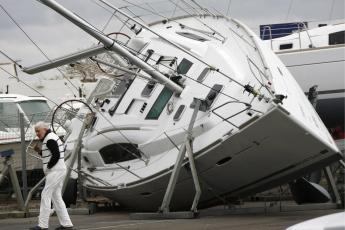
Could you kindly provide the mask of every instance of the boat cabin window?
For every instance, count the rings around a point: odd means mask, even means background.
[[[180,105],[173,118],[174,121],[179,121],[182,115],[185,110],[186,106],[184,105]]]
[[[183,58],[181,62],[179,64],[177,68],[177,73],[180,74],[186,74],[189,70],[193,64],[192,62],[184,58]]]
[[[178,35],[191,39],[202,42],[209,41],[209,40],[205,38],[195,34],[188,32],[176,32]]]
[[[205,99],[207,105],[207,109],[209,109],[212,105],[215,100],[222,89],[223,87],[223,85],[217,84],[215,84],[212,88],[208,94]]]
[[[128,87],[131,84],[125,80],[122,80],[118,85],[118,87],[117,85],[113,94],[113,96],[117,98],[122,96],[126,91]]]
[[[145,119],[153,120],[157,120],[168,102],[173,94],[173,92],[169,89],[166,87],[164,87],[148,113]]]
[[[18,108],[16,103],[10,102],[0,102],[0,130],[6,130],[3,128],[18,128],[19,126],[19,120],[17,115],[18,113]]]
[[[281,50],[292,49],[293,48],[293,44],[291,43],[287,43],[289,44],[281,44],[279,48]]]
[[[127,161],[139,158],[141,157],[140,150],[137,148],[138,146],[134,144],[124,143],[117,143],[106,146],[99,150],[101,156],[105,164],[119,163],[120,162]]]
[[[36,100],[32,101],[23,101],[19,103],[20,106],[30,121],[34,123],[45,119],[50,109],[46,101],[40,100]]]
[[[141,96],[146,97],[150,97],[152,93],[156,86],[156,83],[152,81],[149,81],[146,85],[141,94]]]
[[[112,116],[114,115],[116,110],[120,104],[125,94],[132,83],[133,81],[133,79],[130,79],[126,80],[122,80],[118,86],[116,88],[113,94],[114,97],[119,98],[116,102],[108,111],[108,113]]]
[[[338,31],[340,32],[330,33],[329,36],[329,45],[344,44],[345,44],[345,31]]]
[[[206,67],[201,73],[197,79],[198,82],[202,82],[206,77],[210,71],[210,68],[208,67]]]
[[[210,109],[223,87],[223,85],[217,84],[215,84],[209,92],[204,100],[205,102],[206,103],[202,103],[200,107],[200,111],[206,112],[206,111]],[[190,108],[195,108],[195,101],[194,99],[190,106]]]

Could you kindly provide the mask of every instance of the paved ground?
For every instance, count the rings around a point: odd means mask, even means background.
[[[342,211],[342,210],[321,210],[317,211],[305,211],[283,212],[272,213],[266,214],[262,213],[254,214],[227,214],[215,216],[204,216],[194,219],[164,220],[129,220],[129,213],[114,212],[98,213],[91,215],[75,215],[71,216],[73,222],[77,229],[84,230],[99,230],[114,229],[119,230],[123,229],[130,230],[144,230],[151,229],[156,230],[160,229],[169,230],[218,230],[222,229],[241,230],[273,230],[284,229],[299,222],[324,215]],[[0,220],[0,230],[27,229],[36,224],[37,218],[33,217],[31,218],[26,218],[6,219]],[[50,229],[54,229],[59,225],[56,215],[50,219],[51,226]]]

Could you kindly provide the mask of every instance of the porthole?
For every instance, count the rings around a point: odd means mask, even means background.
[[[220,166],[228,162],[233,158],[229,156],[227,157],[226,157],[220,160],[215,164],[218,166]]]
[[[149,192],[144,192],[139,195],[145,196],[149,196],[153,193]]]

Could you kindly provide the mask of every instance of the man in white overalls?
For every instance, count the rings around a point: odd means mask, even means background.
[[[42,143],[41,153],[43,164],[43,170],[46,177],[45,186],[42,192],[41,197],[40,211],[38,225],[34,227],[30,228],[30,230],[35,230],[48,229],[49,222],[49,218],[51,211],[51,202],[53,202],[53,206],[55,210],[59,220],[61,226],[55,229],[73,229],[73,225],[68,214],[65,204],[62,198],[62,188],[64,179],[66,175],[66,166],[64,160],[64,144],[56,134],[50,131],[49,127],[46,123],[42,122],[38,122],[35,126],[35,131],[37,136]]]

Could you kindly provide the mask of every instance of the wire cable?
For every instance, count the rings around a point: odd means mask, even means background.
[[[19,24],[10,14],[2,5],[3,4],[0,4],[0,8],[2,8],[2,9],[11,20],[24,34],[31,42],[40,52],[47,60],[51,62],[51,60],[47,55],[38,45],[25,31]],[[78,86],[77,88],[65,75],[59,68],[56,68],[65,79],[77,90],[78,90]],[[21,65],[20,67],[22,68]],[[75,97],[74,93],[73,94]]]

